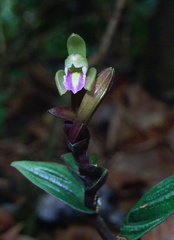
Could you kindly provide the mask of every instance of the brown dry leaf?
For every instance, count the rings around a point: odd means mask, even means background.
[[[131,147],[137,144],[146,142],[144,148],[151,148],[155,146],[162,141],[168,144],[168,135],[173,125],[173,114],[170,108],[164,103],[156,99],[151,96],[142,88],[138,85],[132,84],[126,84],[114,89],[110,94],[108,100],[106,99],[97,112],[93,119],[94,126],[100,125],[107,126],[102,129],[100,129],[98,136],[103,138],[100,133],[101,131],[105,133],[103,145],[103,149],[113,153],[116,148],[125,148],[127,145]]]
[[[64,230],[57,230],[56,233],[56,239],[59,240],[59,239],[66,240],[97,240],[101,240],[101,238],[95,229],[89,226],[73,225],[74,226],[70,226],[68,229]]]
[[[128,139],[136,135],[135,128],[139,131],[147,133],[150,129],[162,127],[164,123],[166,118],[169,114],[169,110],[167,106],[162,102],[157,100],[152,97],[143,89],[138,85],[130,85],[126,84],[115,90],[111,96],[111,99],[115,105],[115,108],[113,109],[112,116],[110,119],[110,125],[107,138],[110,141],[109,146],[111,149],[111,144],[114,148],[114,140],[116,145],[120,140],[121,138],[123,143]],[[125,131],[130,134],[124,134],[124,129],[128,129]],[[119,131],[120,127],[123,131]],[[125,135],[125,138],[124,140],[123,136]]]
[[[25,235],[20,235],[14,240],[38,240],[36,238],[32,238],[32,237]]]
[[[36,120],[35,118],[35,120],[31,122],[30,127],[30,134],[31,134],[37,138],[37,140],[42,141],[40,142],[44,141],[43,142],[47,140],[48,139],[49,131],[49,127],[42,119],[38,119]]]
[[[14,221],[12,214],[11,214],[8,212],[0,208],[0,231],[4,231],[5,230],[11,226],[12,226],[12,225]]]
[[[22,225],[21,223],[17,223],[19,224],[15,225],[9,229],[4,233],[1,235],[0,236],[0,240],[37,240],[29,236],[23,235],[20,234],[20,232],[22,229]]]
[[[134,174],[130,174],[126,172],[122,172],[111,170],[108,177],[106,184],[116,193],[117,193],[117,207],[127,212],[133,207],[142,195],[147,186],[147,184],[142,178],[138,177]]]
[[[164,146],[160,146],[159,148],[147,150],[148,151],[138,152],[130,152],[120,151],[114,154],[110,162],[110,169],[114,170],[118,172],[123,172],[129,174],[135,175],[138,178],[140,178],[146,181],[149,185],[156,183],[173,174],[174,170],[174,156],[173,151],[168,148]]]
[[[18,223],[20,224],[15,225],[9,229],[4,233],[1,235],[0,236],[0,240],[16,240],[18,235],[22,228],[22,224]]]
[[[112,168],[109,173],[108,180],[107,178],[107,183],[113,190],[117,191],[126,186],[129,185],[130,187],[133,186],[134,188],[140,186],[145,187],[145,183],[141,178],[136,176],[136,175],[125,172],[118,171],[114,171]]]
[[[4,165],[3,163],[1,168],[1,163],[0,165],[1,171],[3,168],[3,174],[6,175],[8,174],[6,173],[10,173],[9,175],[11,178],[12,179],[8,179],[8,177],[0,177],[0,190],[1,204],[9,204],[7,203],[13,204],[14,207],[16,205],[14,204],[18,204],[22,202],[23,202],[24,199],[22,195],[17,194],[15,188],[13,184],[12,176],[11,172],[7,170],[10,168],[12,169],[10,165],[9,167],[7,164],[7,168],[4,167],[5,163]],[[1,223],[2,215],[4,215],[3,217],[4,221],[3,219],[4,224],[1,224],[0,226],[0,231],[1,229],[1,225],[2,227],[5,223],[6,224],[6,217],[4,216],[9,216],[10,214],[10,213],[0,208],[0,223]]]

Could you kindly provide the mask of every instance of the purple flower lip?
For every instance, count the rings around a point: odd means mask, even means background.
[[[85,84],[86,74],[85,74],[81,72],[72,72],[69,70],[68,70],[66,75],[64,75],[64,79],[63,83],[67,91],[68,90],[69,90],[73,92],[74,94],[81,90],[84,86]]]
[[[78,54],[73,54],[69,56],[68,57],[65,61],[65,74],[63,77],[63,84],[66,90],[69,90],[73,92],[74,94],[81,90],[85,85],[86,78],[86,74],[88,69],[88,66],[87,59]]]

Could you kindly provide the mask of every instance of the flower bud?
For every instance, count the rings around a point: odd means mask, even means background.
[[[83,98],[78,111],[77,116],[77,121],[82,123],[86,123],[91,117],[99,105],[101,101],[105,95],[108,90],[109,90],[114,78],[114,69],[112,68],[107,68],[98,74],[95,85],[91,91],[87,91]]]

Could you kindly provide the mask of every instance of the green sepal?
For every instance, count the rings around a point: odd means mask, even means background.
[[[86,80],[84,88],[89,91],[91,91],[93,88],[95,84],[96,74],[97,76],[97,70],[93,67],[91,67],[88,71],[86,76]]]
[[[98,159],[98,155],[95,153],[94,153],[90,155],[89,158],[90,164],[97,165]]]
[[[73,34],[75,33],[71,34],[67,41],[67,45],[68,53],[69,55],[74,54],[78,54],[86,58],[86,45],[84,40],[77,34]]]
[[[60,95],[62,96],[62,95],[66,93],[67,90],[66,89],[63,84],[64,79],[63,76],[65,75],[64,70],[60,70],[56,72],[55,79],[56,85]]]
[[[168,178],[164,180],[150,189],[150,190],[146,192],[133,208],[131,209],[126,218],[121,228],[121,232],[118,236],[123,237],[129,240],[135,240],[139,238],[147,232],[149,231],[158,225],[162,222],[170,215],[174,212],[174,175],[173,175]]]
[[[74,154],[70,153],[66,153],[66,154],[61,155],[61,157],[66,163],[70,168],[71,170],[75,172],[75,173],[79,175],[79,169],[76,157],[75,158]]]
[[[32,182],[36,185],[44,190],[50,194],[63,201],[69,205],[73,208],[82,212],[91,214],[96,212],[94,210],[90,209],[85,206],[84,200],[84,196],[85,192],[84,185],[80,178],[76,175],[71,172],[66,166],[59,164],[51,162],[43,162],[23,161],[13,162],[12,166],[16,168],[26,177]]]

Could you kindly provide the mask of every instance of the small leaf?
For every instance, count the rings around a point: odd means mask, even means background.
[[[90,155],[89,158],[90,164],[92,164],[97,165],[98,159],[98,155],[95,153],[94,153]]]
[[[108,170],[104,168],[96,167],[95,168],[94,173],[95,179],[92,185],[91,186],[86,188],[86,191],[90,191],[93,190],[91,191],[95,190],[96,191],[102,187],[106,181],[106,180],[108,176]]]
[[[73,171],[77,174],[79,174],[79,169],[77,161],[74,155],[75,154],[69,153],[67,153],[60,156],[63,158],[63,159],[72,170]]]
[[[95,211],[86,207],[84,203],[84,187],[83,183],[79,177],[74,175],[66,166],[60,164],[49,162],[43,162],[23,161],[13,162],[12,165],[16,168],[26,177],[32,182],[36,185],[57,198],[65,202],[75,209],[87,213],[95,213]]]
[[[77,34],[74,34],[74,33],[68,38],[67,45],[69,55],[74,54],[78,54],[84,57],[86,57],[86,45],[84,40]]]
[[[135,240],[139,238],[147,232],[165,220],[168,216],[174,212],[174,175],[173,175],[168,178],[164,180],[150,189],[149,191],[145,193],[135,206],[131,209],[126,218],[121,228],[121,232],[120,237],[125,237],[129,240]]]
[[[75,118],[76,114],[75,113],[71,108],[65,107],[55,107],[53,108],[48,110],[49,113],[57,117],[64,119],[68,121],[72,121],[73,122]]]

